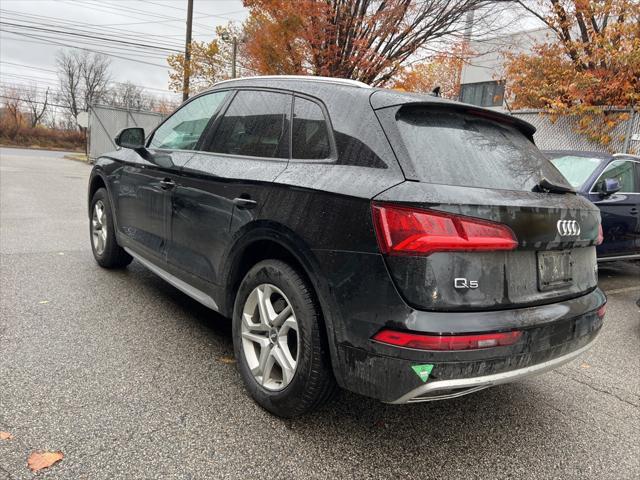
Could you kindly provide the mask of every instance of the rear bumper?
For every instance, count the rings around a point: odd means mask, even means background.
[[[553,359],[527,367],[485,376],[436,381],[427,383],[408,392],[401,397],[388,403],[397,404],[414,403],[454,398],[475,392],[493,386],[519,380],[528,377],[540,374],[558,367],[573,360],[591,347],[595,340],[595,337],[591,342],[575,351]]]
[[[322,304],[330,340],[332,366],[337,383],[345,389],[386,402],[396,402],[417,389],[438,382],[489,377],[489,384],[502,373],[516,371],[528,372],[531,367],[564,357],[589,345],[599,333],[602,323],[596,312],[607,301],[604,294],[598,287],[581,296],[551,303],[520,308],[485,311],[429,311],[412,308],[403,301],[390,278],[382,256],[370,254],[357,255],[352,252],[316,251],[321,267],[321,277],[327,279],[329,288],[321,290]],[[522,339],[514,345],[475,350],[439,352],[402,348],[372,341],[372,337],[382,329],[389,329],[436,335],[461,335],[518,330],[523,332]],[[412,367],[429,363],[433,368],[426,383],[417,374]],[[441,395],[447,393],[440,387],[430,387]],[[520,374],[506,375],[509,382]]]
[[[335,366],[340,370],[338,377],[342,386],[352,391],[390,403],[400,404],[453,398],[492,386],[514,381],[555,368],[574,359],[590,347],[600,332],[603,322],[596,309],[541,324],[513,325],[509,328],[522,330],[523,338],[514,345],[474,350],[436,352],[397,347],[371,341],[368,349],[343,344],[338,347],[339,364]],[[425,382],[413,369],[420,365],[430,365],[432,369]],[[599,298],[598,307],[604,302],[604,297],[599,291],[592,294]],[[451,314],[451,319],[455,323],[456,314]],[[530,314],[535,314],[535,310],[530,310]]]

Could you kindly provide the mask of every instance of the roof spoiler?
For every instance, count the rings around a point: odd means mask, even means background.
[[[423,106],[429,108],[438,108],[449,109],[482,117],[513,126],[531,139],[537,128],[529,123],[514,116],[488,109],[455,101],[423,94],[410,94],[385,90],[376,90],[370,97],[371,106],[376,110],[392,107]]]

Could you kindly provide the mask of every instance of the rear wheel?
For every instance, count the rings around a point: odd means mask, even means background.
[[[234,307],[233,324],[234,347],[239,369],[245,385],[256,402],[271,413],[283,417],[296,417],[317,408],[328,400],[335,389],[335,385],[320,328],[321,315],[309,285],[290,265],[278,260],[266,260],[257,264],[247,273],[240,286]]]
[[[121,268],[126,266],[132,261],[132,257],[123,249],[117,244],[111,206],[106,189],[101,188],[96,191],[91,200],[90,221],[90,235],[93,254],[95,259],[100,266],[107,268]]]

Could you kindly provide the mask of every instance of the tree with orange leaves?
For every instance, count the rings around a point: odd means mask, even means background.
[[[561,115],[575,115],[580,118],[576,130],[587,135],[589,139],[606,145],[612,140],[611,133],[618,122],[625,119],[626,115],[609,111],[609,107],[632,107],[637,105],[640,99],[640,3],[636,0],[537,0],[518,2],[528,11],[539,19],[556,34],[557,40],[536,45],[531,53],[512,55],[507,54],[508,62],[506,69],[509,95],[512,99],[512,108],[542,108],[555,119]]]
[[[169,89],[182,93],[184,73],[188,67],[190,74],[190,93],[197,93],[212,85],[216,82],[230,78],[231,68],[231,45],[221,39],[225,36],[242,36],[239,27],[233,24],[225,26],[217,26],[216,31],[217,38],[209,42],[195,41],[191,42],[191,62],[187,66],[183,53],[172,54],[166,59],[171,70],[169,74]]]
[[[403,65],[428,43],[441,40],[464,29],[464,19],[467,13],[489,3],[484,0],[462,0],[454,2],[447,0],[296,0],[244,0],[244,4],[249,10],[249,17],[245,25],[244,58],[254,70],[266,74],[307,74],[349,78],[375,85],[385,85],[403,70]]]
[[[445,98],[457,99],[460,92],[460,85],[461,73],[464,61],[468,56],[468,42],[465,41],[451,45],[449,51],[438,53],[427,61],[418,63],[404,69],[393,83],[393,88],[408,91],[428,93],[432,92],[434,88],[439,87],[439,95]]]

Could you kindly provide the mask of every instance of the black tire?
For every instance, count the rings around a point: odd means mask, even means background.
[[[302,415],[318,408],[329,400],[336,389],[336,385],[330,365],[328,349],[321,328],[321,313],[309,284],[294,268],[281,260],[266,260],[258,263],[249,271],[242,281],[235,300],[232,329],[235,354],[239,371],[247,389],[255,401],[266,410],[279,417],[290,418]],[[298,326],[297,363],[294,375],[286,387],[277,391],[268,390],[259,383],[251,372],[243,349],[241,325],[243,308],[249,296],[254,289],[263,284],[272,284],[283,292],[293,308]]]
[[[108,194],[105,188],[99,188],[94,194],[91,200],[90,211],[90,220],[89,225],[90,241],[94,257],[96,261],[101,267],[108,268],[122,268],[127,266],[133,259],[125,250],[118,245],[116,238],[111,205],[109,199]],[[106,240],[104,243],[104,248],[101,252],[97,251],[93,236],[94,231],[93,220],[94,210],[97,202],[101,202],[104,207],[105,219],[104,223],[106,228]]]

